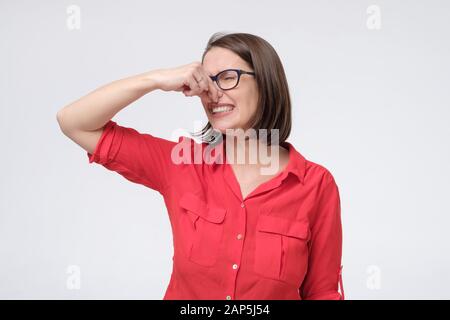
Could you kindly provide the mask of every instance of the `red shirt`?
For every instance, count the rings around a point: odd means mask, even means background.
[[[189,137],[181,137],[177,143],[119,125],[111,119],[106,125],[93,154],[87,153],[90,163],[95,162],[121,175],[132,182],[144,185],[160,193],[166,204],[173,234],[173,268],[170,282],[163,299],[245,299],[249,300],[280,299],[323,299],[344,300],[341,271],[342,233],[339,190],[330,172],[322,166],[305,159],[289,142],[281,144],[289,149],[289,163],[283,171],[268,181],[261,184],[244,199],[232,168],[224,155],[226,143],[221,141],[210,154],[215,162],[202,161],[207,143],[198,143]],[[185,159],[187,163],[172,161],[172,149]],[[341,293],[337,290],[340,284]]]

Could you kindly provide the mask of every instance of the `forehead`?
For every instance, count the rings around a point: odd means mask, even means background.
[[[228,49],[218,47],[214,47],[206,53],[203,62],[203,66],[206,71],[210,76],[215,75],[221,71],[227,69],[233,68],[234,69],[248,69],[248,64],[243,60],[234,52]]]

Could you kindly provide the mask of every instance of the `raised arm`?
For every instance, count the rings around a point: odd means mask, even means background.
[[[93,91],[58,111],[57,119],[63,133],[87,151],[89,163],[94,162],[120,174],[130,181],[141,184],[163,193],[171,183],[175,165],[171,158],[174,142],[146,133],[139,132],[133,128],[122,126],[111,120],[115,114],[145,94],[157,89],[165,91],[181,91],[187,96],[201,95],[208,94],[212,100],[217,98],[218,92],[200,63],[194,62],[180,67],[168,69],[158,69],[112,82]]]
[[[190,96],[208,94],[211,100],[217,100],[218,92],[205,70],[200,62],[193,62],[176,68],[164,69],[158,69],[121,79],[102,86],[59,110],[56,117],[63,133],[91,154],[94,150],[96,145],[102,134],[104,125],[118,112],[147,93],[157,89],[165,91],[182,91],[185,96]],[[203,79],[199,83],[196,79]]]
[[[98,88],[61,109],[57,113],[57,120],[63,133],[79,145],[89,153],[93,153],[96,145],[102,133],[104,125],[118,112],[130,104],[144,95],[158,88],[155,76],[159,70],[154,70],[148,72],[117,80]]]

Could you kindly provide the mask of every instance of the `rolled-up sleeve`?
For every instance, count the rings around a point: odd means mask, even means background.
[[[147,133],[141,133],[134,129],[118,125],[115,121],[109,120],[105,125],[101,136],[92,154],[87,152],[89,163],[94,162],[100,164],[110,170],[118,173],[130,181],[144,185],[163,194],[164,190],[170,185],[171,178],[174,167],[171,158],[171,150],[176,143],[168,140],[157,137]]]
[[[341,213],[339,190],[332,175],[327,171],[323,178],[321,185],[321,189],[318,194],[318,199],[316,208],[314,221],[311,230],[311,241],[309,247],[308,269],[300,288],[300,294],[303,300],[345,300],[342,276],[342,266],[341,262],[342,252],[342,236]],[[340,285],[340,292],[337,290]]]

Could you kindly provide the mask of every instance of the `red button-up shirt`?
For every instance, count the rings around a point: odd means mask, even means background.
[[[93,154],[87,153],[90,163],[95,162],[135,183],[141,184],[159,192],[163,196],[168,212],[173,234],[173,268],[170,281],[163,299],[273,299],[323,299],[344,300],[341,270],[342,234],[339,190],[330,172],[322,166],[305,159],[288,141],[283,144],[289,149],[289,161],[287,167],[275,177],[261,184],[244,199],[232,168],[225,158],[226,144],[223,140],[206,153],[208,143],[199,143],[188,137],[181,137],[177,143],[119,125],[111,119],[106,125]]]

